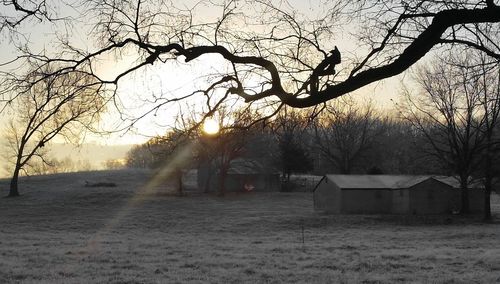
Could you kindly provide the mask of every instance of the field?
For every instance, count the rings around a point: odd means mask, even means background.
[[[168,193],[168,186],[144,171],[116,171],[33,177],[21,181],[21,198],[0,198],[0,283],[272,283],[500,283],[500,198],[493,196],[496,221],[490,224],[480,223],[480,217],[434,216],[415,217],[401,216],[331,216],[314,213],[312,203],[312,194],[307,192],[229,194],[224,197],[188,192],[186,196],[178,197]],[[117,187],[85,187],[86,182],[116,183]],[[0,194],[7,195],[7,180],[0,180]]]

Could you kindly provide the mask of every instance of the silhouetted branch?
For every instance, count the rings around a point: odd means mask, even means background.
[[[342,62],[336,61],[341,72],[332,72],[334,65],[324,66],[329,57],[325,51],[333,48],[334,42],[342,53],[342,42],[336,42],[333,33],[335,23],[328,15],[339,14],[348,4],[337,4],[322,17],[315,21],[302,18],[283,4],[275,4],[271,1],[256,1],[254,6],[256,13],[263,19],[252,19],[245,10],[247,3],[231,1],[220,4],[209,2],[222,11],[217,19],[200,23],[194,19],[195,7],[188,9],[179,9],[163,4],[158,7],[145,0],[115,2],[95,0],[88,2],[87,11],[97,22],[94,29],[98,33],[102,48],[88,52],[66,45],[69,56],[50,56],[42,54],[30,54],[18,59],[37,61],[41,67],[55,65],[61,66],[46,75],[51,76],[77,71],[87,73],[102,84],[114,86],[115,92],[122,78],[154,64],[183,58],[186,63],[199,64],[204,55],[220,55],[232,70],[218,73],[214,83],[195,93],[205,96],[210,112],[224,102],[210,99],[216,89],[226,88],[222,100],[229,99],[230,95],[242,98],[246,103],[259,102],[272,103],[278,101],[291,107],[304,108],[319,105],[362,88],[370,84],[402,73],[437,46],[444,44],[461,44],[477,49],[498,60],[498,45],[482,28],[470,29],[468,25],[500,23],[500,7],[492,1],[476,3],[444,3],[429,1],[397,2],[385,4],[381,1],[359,2],[359,13],[380,17],[373,20],[383,23],[377,29],[382,32],[366,37],[372,46],[363,57],[355,62],[352,58],[345,59],[348,54],[342,54]],[[121,71],[110,79],[95,71],[95,64],[106,54],[134,50],[137,59],[133,66]],[[249,77],[255,78],[259,87],[248,86]],[[477,37],[460,37],[456,35],[467,32]],[[241,30],[235,25],[247,25],[249,30]],[[177,98],[166,101],[177,102]],[[178,98],[186,98],[191,96],[178,96]],[[25,8],[27,13],[34,10]]]

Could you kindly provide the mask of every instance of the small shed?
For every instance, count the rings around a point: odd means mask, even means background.
[[[346,214],[436,214],[448,213],[460,210],[460,191],[453,179],[448,177],[393,175],[325,175],[314,189],[314,209],[329,213]],[[484,191],[472,187],[469,191],[471,211],[477,213],[481,212],[484,204]]]
[[[249,159],[236,159],[231,162],[225,181],[225,188],[227,192],[264,191],[264,192],[279,191],[280,187],[280,173],[274,170],[263,166],[260,162]],[[219,181],[218,174],[212,165],[209,169],[205,164],[205,168],[200,168],[198,171],[198,183],[199,187],[207,186],[206,191],[217,191],[219,187]]]
[[[325,175],[314,189],[314,206],[316,210],[320,210],[329,213],[367,214],[380,213],[392,213],[393,194],[392,190],[398,182],[402,182],[408,179],[407,176],[387,175]]]

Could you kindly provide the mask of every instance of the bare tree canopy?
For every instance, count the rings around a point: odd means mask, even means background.
[[[248,102],[278,103],[278,107],[285,105],[302,108],[318,105],[361,88],[369,84],[404,72],[434,48],[449,46],[459,52],[471,48],[484,52],[493,61],[500,61],[499,31],[500,7],[494,0],[478,1],[360,1],[350,4],[345,1],[329,1],[320,4],[322,9],[311,15],[301,11],[302,2],[261,0],[255,1],[201,1],[197,3],[186,2],[133,0],[128,1],[92,0],[74,4],[81,12],[83,18],[91,22],[93,38],[99,47],[91,50],[75,46],[68,40],[63,40],[63,50],[55,56],[31,53],[20,56],[18,60],[29,58],[47,64],[56,64],[64,66],[50,75],[76,70],[89,73],[102,83],[116,89],[122,78],[148,66],[179,60],[200,64],[202,58],[208,55],[220,57],[225,65],[211,76],[210,84],[205,89],[180,97],[169,98],[165,102],[171,102],[200,94],[204,95],[206,104],[210,112],[233,94]],[[47,11],[48,1],[3,1],[2,5],[21,13],[13,20],[3,15],[4,21],[14,26],[28,17],[51,21],[52,17]],[[96,65],[105,55],[118,55],[131,52],[137,54],[135,64],[110,77],[96,72]],[[348,49],[341,36],[348,31],[355,34],[355,42],[349,44],[361,47],[354,55],[344,51]]]
[[[413,95],[407,89],[404,93],[406,102],[400,106],[402,115],[425,137],[426,142],[422,146],[454,175],[458,177],[462,191],[462,212],[469,212],[468,187],[472,177],[478,177],[490,184],[485,184],[487,198],[485,203],[489,207],[485,209],[486,219],[491,218],[489,205],[492,179],[494,172],[493,161],[498,153],[498,140],[497,135],[500,97],[499,92],[500,73],[498,64],[488,64],[482,54],[469,52],[458,56],[437,58],[434,64],[421,69],[416,76],[419,94]]]
[[[314,134],[315,144],[317,148],[336,168],[341,174],[352,174],[355,167],[363,164],[367,154],[374,151],[374,147],[378,138],[385,135],[387,129],[388,121],[375,111],[372,101],[367,103],[365,106],[358,105],[350,97],[345,97],[345,100],[341,100],[335,101],[335,104],[329,104],[319,118],[314,124]]]
[[[46,75],[52,72],[51,69],[40,69],[35,66],[30,67],[37,70],[29,73],[23,78],[13,77],[3,82],[19,96],[8,104],[13,116],[6,133],[8,151],[6,159],[12,164],[13,176],[11,180],[9,196],[18,196],[18,177],[21,171],[28,173],[36,158],[43,164],[50,164],[46,157],[45,147],[56,137],[63,137],[68,141],[79,141],[84,131],[91,128],[94,123],[98,121],[105,104],[105,100],[100,89],[99,84],[95,84],[94,80],[85,73],[74,72],[52,76]]]

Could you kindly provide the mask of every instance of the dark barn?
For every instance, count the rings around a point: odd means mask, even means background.
[[[340,214],[442,214],[460,211],[460,190],[455,179],[447,177],[390,175],[325,175],[314,189],[314,204],[315,210]],[[482,213],[484,200],[484,190],[477,186],[472,186],[469,190],[470,208],[473,213]]]
[[[225,180],[225,190],[228,192],[248,192],[255,191],[262,192],[279,191],[280,187],[280,173],[265,167],[257,161],[245,159],[237,159],[232,161]],[[200,188],[209,187],[206,189],[210,192],[218,191],[219,187],[219,180],[218,173],[214,170],[207,169],[207,167],[198,169],[198,184]]]

